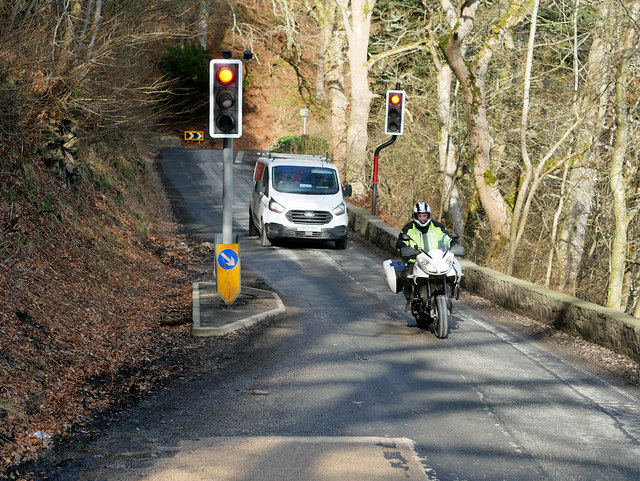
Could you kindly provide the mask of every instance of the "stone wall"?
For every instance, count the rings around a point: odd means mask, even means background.
[[[564,294],[479,266],[472,262],[462,259],[461,263],[464,275],[462,285],[463,289],[492,301],[508,309],[550,324],[557,328],[578,336],[640,361],[640,319]],[[388,251],[391,257],[396,257],[395,244],[399,230],[391,227],[362,208],[348,204],[349,227],[379,247]]]

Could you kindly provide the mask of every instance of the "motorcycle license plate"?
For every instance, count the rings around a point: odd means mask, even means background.
[[[308,225],[301,225],[296,227],[298,231],[309,232],[321,232],[321,228],[320,226]]]

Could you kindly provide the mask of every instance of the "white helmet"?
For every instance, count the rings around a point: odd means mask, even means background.
[[[430,207],[426,202],[420,201],[415,204],[413,208],[413,221],[417,224],[422,227],[426,227],[431,221],[431,211]],[[418,214],[426,214],[426,219],[424,219],[424,215],[421,215],[422,219],[418,219]]]

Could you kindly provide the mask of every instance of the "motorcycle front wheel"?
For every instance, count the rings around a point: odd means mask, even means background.
[[[435,296],[436,310],[436,318],[434,324],[434,330],[436,337],[443,339],[448,337],[448,305],[447,298],[445,294],[438,294]]]

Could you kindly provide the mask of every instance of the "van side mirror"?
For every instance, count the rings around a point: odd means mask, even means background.
[[[352,186],[349,184],[347,184],[343,186],[343,196],[346,197],[351,197],[352,195]]]

